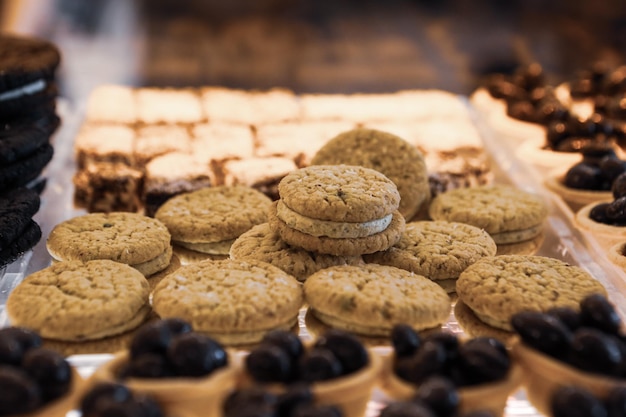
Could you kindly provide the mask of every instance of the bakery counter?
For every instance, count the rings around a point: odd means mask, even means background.
[[[499,140],[489,122],[471,106],[466,98],[455,96],[455,102],[466,116],[454,120],[465,134],[455,136],[450,128],[442,137],[460,148],[464,148],[462,138],[466,134],[471,145],[484,151],[490,168],[488,173],[481,172],[481,181],[515,186],[522,190],[537,194],[549,204],[542,239],[537,240],[529,250],[535,254],[557,259],[582,268],[602,283],[622,318],[626,318],[626,274],[611,262],[602,248],[589,236],[575,227],[573,213],[565,203],[544,187],[536,171],[518,157],[509,142]],[[76,190],[74,183],[79,163],[76,159],[76,140],[89,115],[87,103],[74,104],[61,101],[58,109],[64,123],[54,138],[55,155],[44,174],[48,182],[42,197],[42,208],[35,219],[40,223],[44,237],[34,249],[6,268],[0,279],[1,327],[10,325],[4,309],[8,295],[25,277],[50,265],[51,258],[46,249],[46,238],[54,226],[64,220],[86,213],[86,209],[75,207],[74,199]],[[417,138],[428,137],[436,123],[431,120],[413,120],[410,114],[402,121],[379,120],[363,124],[376,128],[385,129]],[[450,166],[444,157],[450,149],[437,149],[432,143],[430,148],[422,144],[427,163],[439,170],[431,170],[431,186],[455,188],[449,182],[434,181],[441,177],[457,178],[446,171]],[[371,118],[376,101],[384,97],[337,97],[328,95],[309,97],[311,108],[319,112],[333,112],[333,107],[341,108],[357,99],[370,101],[371,105],[366,111]],[[475,329],[476,322],[456,304],[454,296],[449,318],[441,327],[456,334],[465,335],[469,329]],[[73,354],[68,360],[86,377],[97,367],[110,358],[112,352],[99,354]],[[522,416],[535,417],[540,415],[527,401],[524,391],[519,389],[508,399],[505,416]],[[298,317],[298,333],[303,340],[310,340],[326,328],[305,308],[301,308]],[[389,398],[381,391],[375,390],[367,409],[367,417],[375,417]],[[384,356],[390,353],[389,341],[382,338],[364,338],[367,345]],[[302,152],[283,152],[278,158],[290,159],[294,166],[307,163],[308,149],[303,148]],[[261,150],[269,158],[281,151],[269,150],[274,143],[264,140]],[[347,125],[358,125],[363,114],[351,114],[352,120],[344,114],[344,122],[349,119]],[[252,131],[256,135],[260,131],[273,132],[277,136],[281,129],[266,126]],[[335,120],[318,130],[327,135],[329,126],[334,129],[342,124]],[[238,176],[233,169],[229,176],[240,183],[250,176]],[[455,187],[478,185],[475,178],[471,181],[456,183]],[[303,125],[321,127],[321,123],[308,121],[296,124],[300,129]],[[253,140],[255,152],[259,151],[259,135]],[[385,95],[384,99],[393,101],[394,95]],[[301,98],[296,98],[296,103],[302,104]],[[288,146],[289,141],[285,140],[282,146]],[[217,89],[214,94],[225,92]],[[250,117],[260,115],[251,112]],[[252,154],[250,159],[259,157]],[[391,111],[389,118],[395,116]]]

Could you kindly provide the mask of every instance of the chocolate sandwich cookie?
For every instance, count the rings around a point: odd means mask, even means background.
[[[41,238],[42,234],[41,230],[38,224],[32,220],[29,220],[25,228],[21,231],[20,235],[7,246],[0,249],[0,268],[14,261],[23,253],[27,251],[37,244]]]
[[[53,157],[53,147],[48,143],[46,143],[33,153],[24,158],[18,160],[10,164],[4,164],[0,165],[0,192],[23,186],[27,184],[38,176]]]
[[[15,117],[30,112],[32,108],[41,105],[46,105],[57,96],[57,89],[54,83],[55,72],[59,65],[61,58],[58,48],[53,44],[41,39],[3,34],[0,38],[0,112],[2,118]]]
[[[28,226],[33,215],[39,210],[40,204],[40,197],[35,191],[24,188],[20,188],[9,192],[0,196],[0,250],[7,248],[22,232]]]
[[[11,164],[33,154],[44,145],[49,142],[50,137],[60,124],[60,119],[55,113],[43,113],[33,117],[26,117],[0,124],[0,165]]]

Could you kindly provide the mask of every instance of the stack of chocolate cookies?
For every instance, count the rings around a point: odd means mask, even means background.
[[[40,208],[40,194],[46,182],[38,177],[53,157],[53,148],[49,140],[60,124],[60,120],[55,111],[55,101],[57,94],[55,75],[60,62],[60,54],[56,46],[47,41],[31,38],[3,35],[0,38],[0,268],[16,259],[20,254],[34,246],[41,239],[41,229],[31,218]]]

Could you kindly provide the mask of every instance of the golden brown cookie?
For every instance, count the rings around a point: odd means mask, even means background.
[[[254,259],[272,264],[301,281],[305,281],[308,276],[322,269],[338,265],[360,265],[364,263],[361,256],[336,256],[307,251],[303,249],[290,246],[281,239],[279,235],[271,230],[268,223],[256,226],[239,237],[231,247],[230,254],[230,259],[241,260]]]
[[[337,256],[354,256],[386,249],[395,243],[404,229],[404,219],[397,209],[401,198],[394,183],[382,174],[374,170],[358,166],[338,165],[327,166],[320,165],[300,169],[285,176],[279,185],[280,200],[274,203],[270,208],[268,219],[270,227],[288,244],[307,250]]]
[[[359,223],[382,219],[397,210],[400,202],[400,196],[394,183],[382,174],[374,170],[357,166],[341,165],[319,165],[296,170],[284,177],[279,184],[279,190],[280,198],[287,208],[296,213],[309,218],[334,222]]]
[[[541,197],[514,187],[505,185],[491,185],[457,189],[440,194],[434,198],[429,208],[429,215],[434,220],[444,220],[465,223],[481,228],[488,232],[497,244],[514,243],[532,239],[541,233],[543,228],[543,223],[548,213],[547,206]]]
[[[30,328],[40,333],[43,338],[67,341],[76,341],[100,339],[125,332],[138,326],[144,321],[151,310],[148,303],[149,285],[145,277],[136,270],[128,265],[108,260],[94,260],[83,263],[79,261],[65,261],[55,263],[49,267],[28,276],[9,295],[6,306],[7,314],[12,325]]]
[[[256,225],[267,221],[267,210],[272,201],[260,192],[246,186],[221,186],[201,189],[193,192],[181,194],[167,201],[156,212],[155,217],[166,225],[172,236],[172,241],[177,245],[203,253],[227,255],[233,241],[243,233]]]
[[[496,245],[488,233],[481,229],[464,223],[441,221],[421,221],[406,223],[406,228],[399,241],[388,250],[364,256],[365,262],[394,266],[426,277],[436,282],[445,281],[448,290],[454,293],[454,283],[450,284],[449,280],[455,280],[464,269],[478,260],[486,256],[494,256],[496,252]]]
[[[469,307],[479,319],[491,326],[509,331],[511,330],[510,319],[515,313],[526,310],[544,311],[553,307],[567,306],[577,308],[581,300],[588,295],[595,293],[606,294],[606,290],[602,284],[582,268],[569,264],[557,259],[539,256],[506,255],[483,258],[463,271],[457,281],[457,292],[459,299]]]
[[[425,329],[435,327],[446,321],[450,313],[450,298],[442,288],[427,278],[395,267],[372,264],[361,266],[338,266],[325,269],[310,276],[304,284],[305,300],[317,318],[329,326],[369,336],[389,336],[393,326],[398,323],[407,323],[417,329]]]
[[[98,259],[108,259],[118,262],[128,264],[147,276],[151,275],[165,268],[169,265],[172,253],[170,234],[164,224],[157,220],[136,213],[116,212],[109,213],[94,213],[76,217],[57,224],[52,230],[47,240],[47,249],[51,256],[57,260],[64,261],[86,261]]]
[[[171,273],[177,270],[181,266],[181,262],[178,256],[175,254],[171,256],[170,264],[166,268],[162,270],[155,274],[146,277],[150,286],[151,292],[161,280]]]
[[[408,220],[414,217],[421,207],[427,204],[430,199],[430,190],[426,165],[422,153],[415,147],[398,136],[378,130],[362,128],[358,128],[339,134],[323,146],[314,156],[311,165],[328,165],[341,164],[363,166],[380,172],[394,182],[401,197],[399,208],[400,213]]]
[[[468,306],[461,301],[457,301],[453,309],[455,318],[463,331],[470,337],[492,337],[497,339],[506,344],[510,344],[513,340],[515,336],[515,333],[511,331],[507,331],[490,326],[480,320]]]
[[[166,277],[159,283],[153,292],[153,308],[161,318],[178,317],[189,321],[195,330],[206,333],[226,345],[239,345],[258,342],[269,330],[280,329],[288,330],[296,323],[299,310],[303,302],[301,285],[296,279],[270,264],[253,260],[239,261],[229,259],[220,261],[208,260],[184,266]]]

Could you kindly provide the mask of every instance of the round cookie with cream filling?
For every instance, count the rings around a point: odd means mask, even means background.
[[[173,244],[198,252],[215,255],[228,255],[231,246],[235,239],[254,226],[267,221],[267,212],[271,202],[269,198],[260,192],[246,186],[220,186],[205,188],[192,192],[181,194],[170,199],[157,210],[155,217],[166,225],[172,236]]]
[[[355,256],[387,249],[398,241],[405,225],[404,218],[398,210],[400,196],[394,183],[382,174],[374,170],[358,166],[340,165],[318,165],[297,170],[285,176],[279,185],[280,200],[270,205],[269,218],[270,228],[279,234],[286,243],[310,251],[337,256]]]
[[[336,266],[322,270],[310,276],[304,284],[305,299],[315,316],[321,321],[329,326],[369,336],[389,336],[394,325],[398,323],[406,323],[419,330],[435,327],[447,321],[451,308],[450,298],[445,290],[428,278],[395,267],[373,264],[368,264],[363,266]]]
[[[443,220],[454,222],[466,223],[483,229],[490,234],[496,244],[508,244],[530,240],[542,233],[543,223],[548,214],[547,206],[543,199],[539,196],[508,185],[489,185],[452,190],[437,196],[432,202],[429,208],[429,215],[434,220]]]
[[[464,223],[441,221],[419,221],[407,223],[405,231],[400,239],[394,246],[387,250],[364,256],[367,262],[393,266],[427,277],[443,287],[448,292],[454,292],[456,280],[461,272],[470,265],[483,257],[495,255],[497,249],[495,243],[488,233],[481,229]]]
[[[171,237],[169,232],[164,224],[157,220],[137,213],[115,212],[108,213],[93,213],[72,218],[56,225],[51,232],[46,243],[48,252],[57,261],[108,259],[129,265],[136,269],[146,276],[154,274],[164,269],[169,265],[172,256]]]
[[[357,128],[337,135],[322,147],[314,156],[311,161],[311,165],[327,165],[336,164],[357,165],[373,169],[380,172],[389,178],[397,186],[401,199],[398,209],[407,221],[414,217],[430,200],[430,190],[427,170],[423,155],[417,148],[401,138],[388,132],[364,128]]]
[[[150,290],[149,283],[141,273],[127,265],[109,260],[94,260],[89,262],[74,261],[58,262],[44,269],[27,276],[9,295],[6,306],[7,314],[12,325],[33,329],[45,338],[66,341],[96,340],[126,332],[139,326],[147,317],[151,310],[148,301]]]
[[[189,322],[195,330],[205,333],[226,345],[239,345],[259,342],[267,332],[277,329],[290,330],[297,322],[297,318],[303,299],[301,284],[292,276],[267,263],[254,260],[239,261],[227,259],[219,261],[208,260],[180,267],[176,272],[165,277],[154,289],[152,299],[154,311],[162,318],[181,318]]]
[[[459,299],[469,307],[480,320],[491,326],[508,331],[512,330],[510,319],[516,313],[527,310],[544,311],[554,307],[568,307],[577,308],[581,300],[591,294],[597,293],[606,295],[606,290],[602,284],[582,268],[557,259],[542,256],[503,255],[481,259],[463,271],[457,281],[457,292]]]

